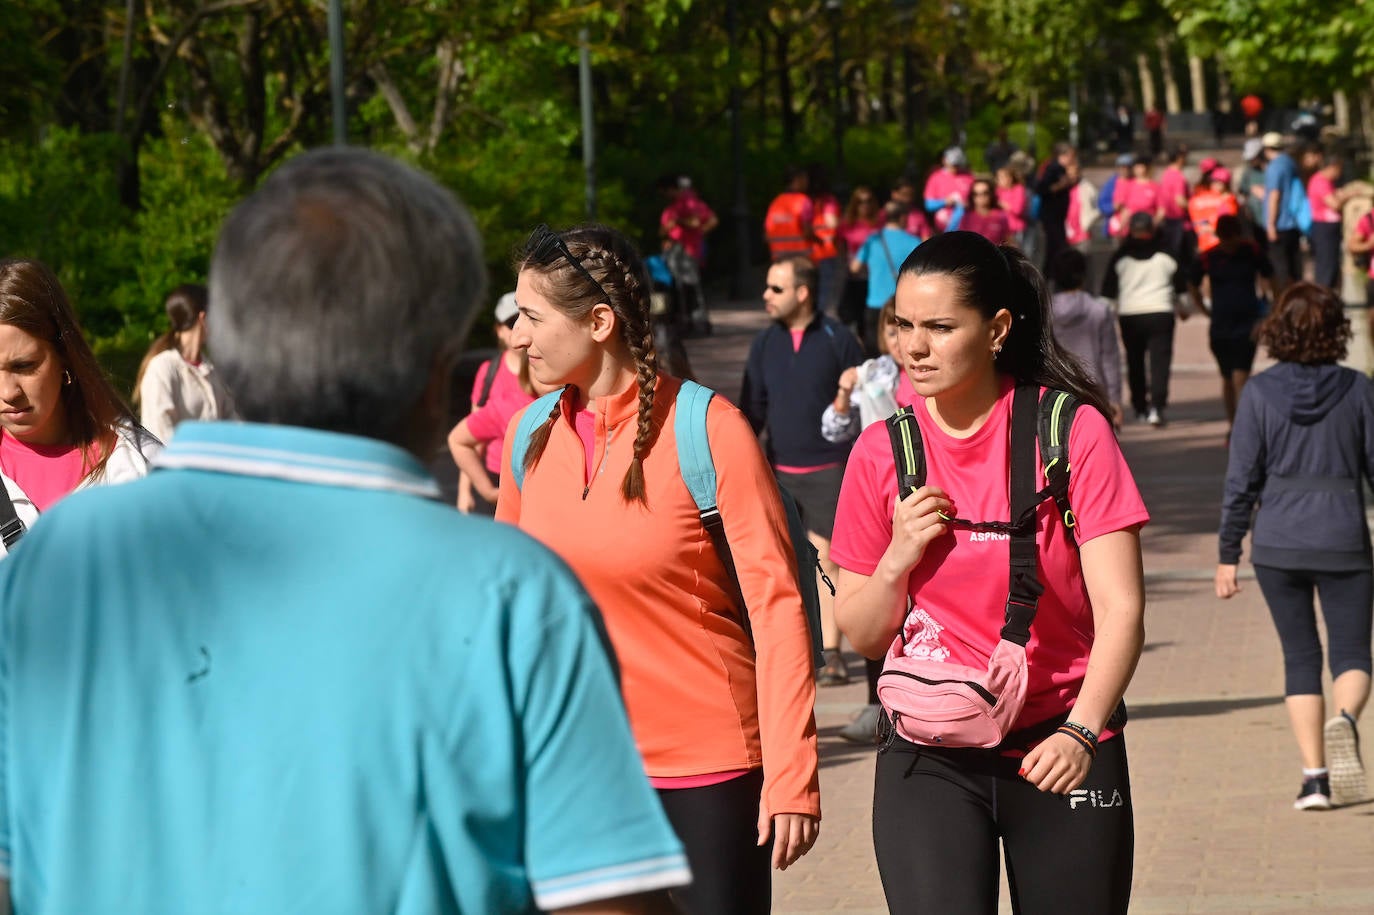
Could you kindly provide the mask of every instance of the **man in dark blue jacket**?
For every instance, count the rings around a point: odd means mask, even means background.
[[[764,292],[764,305],[773,322],[755,338],[750,349],[739,403],[757,433],[766,431],[765,448],[780,484],[794,496],[827,575],[834,576],[838,571],[828,557],[836,504],[851,443],[829,443],[821,436],[821,418],[826,406],[836,399],[842,372],[864,361],[858,341],[841,323],[816,310],[818,274],[811,260],[793,256],[770,266]],[[821,613],[826,662],[817,679],[821,685],[838,685],[849,681],[839,647],[840,634],[834,620],[833,597],[827,588],[820,587]]]

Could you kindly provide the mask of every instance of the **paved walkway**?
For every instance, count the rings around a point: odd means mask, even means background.
[[[1196,318],[1179,325],[1168,427],[1130,426],[1121,442],[1154,519],[1143,533],[1147,587],[1147,645],[1128,695],[1131,713],[1129,736],[1137,820],[1134,913],[1273,913],[1374,912],[1374,803],[1322,813],[1299,813],[1290,808],[1300,782],[1299,762],[1282,703],[1281,656],[1267,611],[1247,567],[1240,594],[1227,603],[1213,597],[1211,581],[1216,561],[1215,532],[1226,459],[1224,418],[1215,368],[1206,348],[1206,319]],[[842,742],[835,733],[865,701],[860,658],[851,654],[852,685],[821,690],[818,700],[824,821],[818,845],[807,858],[775,879],[775,911],[795,915],[817,912],[881,913],[886,911],[869,835],[874,751]],[[694,366],[702,381],[735,396],[750,337],[766,322],[760,304],[716,310],[716,336],[688,342]]]

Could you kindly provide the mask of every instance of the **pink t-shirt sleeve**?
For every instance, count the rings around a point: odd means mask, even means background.
[[[1069,502],[1077,519],[1076,540],[1080,545],[1100,536],[1148,523],[1149,514],[1109,423],[1097,410],[1087,404],[1077,410],[1070,432],[1069,449],[1071,464]]]
[[[871,576],[892,538],[892,517],[895,506],[897,488],[894,463],[886,423],[874,423],[861,432],[848,460],[838,501],[830,554],[832,560],[845,570]]]
[[[466,419],[469,431],[479,442],[489,443],[504,436],[509,418],[508,411],[501,409],[502,405],[493,399],[483,406],[472,411]]]

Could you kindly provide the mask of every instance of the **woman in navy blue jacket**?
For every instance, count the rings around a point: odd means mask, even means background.
[[[1256,506],[1250,552],[1257,579],[1278,631],[1284,655],[1286,706],[1302,759],[1304,778],[1296,809],[1322,809],[1363,799],[1367,793],[1356,724],[1370,692],[1371,615],[1374,599],[1370,536],[1365,517],[1362,481],[1374,478],[1374,387],[1364,375],[1336,364],[1346,354],[1351,332],[1340,298],[1324,287],[1301,281],[1289,287],[1258,331],[1258,338],[1279,364],[1253,377],[1242,391],[1232,433],[1219,536],[1220,560],[1215,579],[1217,597],[1228,598],[1238,592],[1237,569],[1243,540]],[[1314,593],[1319,596],[1328,634],[1327,654],[1337,715],[1323,721],[1326,714],[1321,681],[1322,650],[1314,616]]]

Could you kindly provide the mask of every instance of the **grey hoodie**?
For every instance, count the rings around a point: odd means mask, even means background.
[[[1232,433],[1219,535],[1220,562],[1237,563],[1253,509],[1258,501],[1251,544],[1251,563],[1285,569],[1319,571],[1356,571],[1370,568],[1370,537],[1365,518],[1362,480],[1374,477],[1374,384],[1356,371],[1334,365],[1305,365],[1283,362],[1253,377],[1242,392]]]
[[[1105,389],[1111,402],[1118,405],[1121,401],[1121,371],[1115,319],[1110,306],[1106,301],[1081,290],[1055,293],[1052,303],[1052,320],[1054,333],[1059,343],[1080,359],[1091,374]]]

